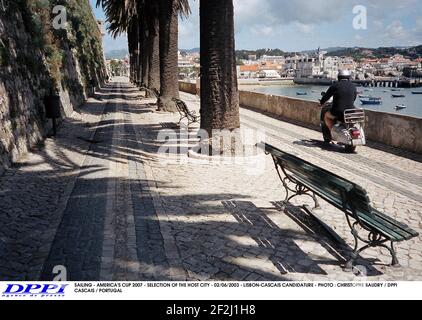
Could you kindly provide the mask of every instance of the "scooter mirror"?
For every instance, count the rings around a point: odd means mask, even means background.
[[[321,96],[324,96],[326,93],[327,92],[321,92]]]

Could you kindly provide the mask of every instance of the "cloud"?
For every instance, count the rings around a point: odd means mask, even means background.
[[[236,40],[240,48],[277,47],[287,50],[309,49],[314,47],[343,46],[351,46],[358,44],[368,46],[397,45],[407,45],[411,42],[422,42],[422,0],[325,0],[233,0],[235,8]],[[200,0],[190,0],[192,15],[180,22],[180,48],[187,48],[199,47],[199,6]],[[368,30],[361,30],[358,38],[352,24],[354,16],[353,9],[357,5],[367,6],[368,11]],[[125,40],[115,43],[107,39],[107,44],[114,47],[120,46]]]
[[[387,25],[385,36],[393,40],[407,38],[408,36],[408,34],[401,22],[402,21],[393,21],[388,27]]]
[[[422,38],[422,18],[420,18],[416,20],[415,26],[413,30],[414,33],[419,39]]]
[[[315,25],[311,24],[305,24],[298,22],[297,21],[296,25],[298,29],[301,33],[309,34],[313,33],[314,29],[315,29]]]
[[[365,39],[365,45],[372,46],[384,45],[386,40],[389,45],[397,45],[421,42],[422,38],[422,0],[416,0],[345,0],[341,1],[331,0],[234,0],[238,34],[238,38],[250,30],[257,34],[256,29],[270,27],[274,30],[284,30],[288,33],[297,34],[297,44],[301,41],[301,35],[312,34],[315,41],[310,40],[309,48],[318,44],[325,45],[353,45],[353,41],[361,42]],[[369,29],[361,32],[356,38],[352,25],[354,17],[353,8],[358,5],[367,7]],[[280,47],[279,40],[267,38],[267,42],[274,42],[273,47]],[[290,46],[296,45],[291,41],[296,37],[292,36],[289,40],[283,37],[284,45],[288,46],[285,41],[290,41]],[[278,32],[267,33],[269,38]]]
[[[253,33],[257,36],[271,36],[275,34],[275,31],[273,27],[269,26],[262,25],[264,26],[252,27],[251,29]]]

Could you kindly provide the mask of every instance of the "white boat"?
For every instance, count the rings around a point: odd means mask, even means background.
[[[397,111],[398,110],[402,110],[407,108],[408,107],[402,104],[401,104],[399,105],[398,105],[395,107]]]

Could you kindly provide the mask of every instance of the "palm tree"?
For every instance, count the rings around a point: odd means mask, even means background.
[[[206,130],[211,138],[213,129],[222,130],[224,129],[233,130],[240,128],[239,99],[236,66],[234,29],[234,11],[233,0],[204,0],[200,2],[200,21],[201,73],[201,128]]]
[[[159,110],[171,112],[177,111],[173,98],[179,98],[178,71],[178,19],[179,15],[186,16],[190,13],[190,9],[188,0],[159,0],[160,44],[160,56],[161,90],[158,105]]]
[[[156,92],[160,92],[160,52],[159,45],[160,47],[159,18],[159,7],[156,1],[145,1],[143,9],[144,10],[142,15],[144,20],[145,25],[145,29],[147,29],[148,33],[145,44],[140,49],[145,51],[144,53],[148,58],[148,67],[147,77],[147,81],[144,85],[150,89]]]
[[[135,83],[139,83],[140,53],[139,47],[141,32],[139,25],[139,12],[141,0],[97,0],[97,6],[102,6],[110,23],[108,29],[114,37],[116,37],[124,32],[128,32],[128,44],[130,56],[131,74],[131,80]]]
[[[160,0],[156,1],[150,0],[97,0],[97,5],[102,4],[110,22],[109,30],[116,36],[124,31],[128,32],[129,49],[131,50],[131,67],[134,71],[133,78],[138,80],[145,86],[160,93],[158,104],[160,110],[169,111],[176,111],[172,98],[179,98],[178,83],[178,14],[186,16],[190,12],[188,0]],[[134,24],[139,25],[136,30]],[[138,47],[140,45],[140,53]]]
[[[137,72],[139,68],[139,59],[140,57],[138,41],[140,35],[139,34],[140,29],[135,27],[137,26],[133,23],[129,25],[128,30],[128,43],[130,60],[131,76],[131,81],[132,83],[136,83],[140,80],[139,77],[139,73]]]

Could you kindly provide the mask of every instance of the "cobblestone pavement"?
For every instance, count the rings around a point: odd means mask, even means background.
[[[322,201],[318,215],[349,244],[342,247],[331,241],[314,221],[298,207],[309,201],[299,197],[287,206],[281,202],[285,195],[270,158],[264,155],[242,163],[212,162],[187,158],[186,149],[196,143],[195,138],[183,139],[185,132],[177,132],[176,136],[164,137],[179,119],[177,115],[155,112],[154,100],[142,98],[140,92],[120,78],[100,92],[61,126],[58,137],[48,140],[0,178],[0,280],[50,280],[54,278],[54,266],[65,265],[69,280],[358,280],[422,280],[422,250],[421,236],[396,246],[402,268],[389,268],[390,256],[385,250],[373,249],[366,251],[358,263],[368,278],[343,271],[342,264],[350,257],[352,238],[343,214]],[[334,147],[327,149],[318,141],[322,138],[318,132],[287,123],[247,109],[241,109],[242,128],[265,130],[267,142],[358,183],[367,190],[375,207],[422,233],[422,156],[376,144],[359,149],[358,154],[344,154]],[[196,97],[182,92],[182,98],[192,110],[199,110],[199,102]],[[179,148],[168,155],[157,153],[164,144]]]

